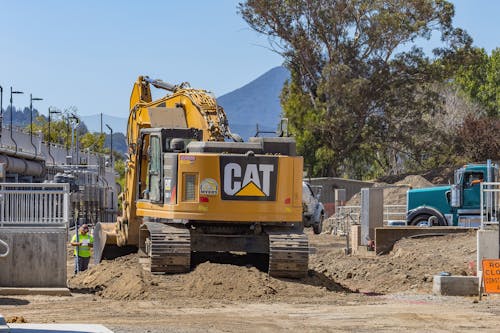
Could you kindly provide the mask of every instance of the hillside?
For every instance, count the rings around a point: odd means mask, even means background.
[[[279,122],[281,111],[280,99],[279,97],[284,83],[289,77],[289,71],[283,67],[275,67],[244,86],[218,98],[217,101],[226,111],[231,129],[246,139],[250,136],[255,135],[256,129],[256,124],[259,124],[259,129],[267,131],[275,131]]]
[[[269,131],[274,132],[278,125],[281,113],[280,94],[284,83],[289,77],[289,73],[287,69],[281,66],[273,68],[249,83],[231,92],[217,98],[217,102],[223,107],[227,114],[230,126],[233,132],[240,134],[245,139],[255,135],[257,123],[260,131]],[[125,133],[127,121],[126,117],[118,117],[106,114],[103,114],[102,127],[103,133],[109,134],[109,131],[104,124],[107,124],[113,129],[114,133]],[[101,119],[100,114],[95,114],[91,115],[82,115],[81,120],[90,132],[100,132],[101,128]],[[14,110],[14,125],[25,126],[29,123],[29,109],[25,108],[24,110]],[[116,149],[122,151],[122,147],[117,145]],[[8,114],[4,118],[4,122],[8,121]],[[35,109],[35,118],[37,113]]]

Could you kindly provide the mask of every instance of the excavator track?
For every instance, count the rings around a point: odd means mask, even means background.
[[[191,257],[191,249],[190,232],[185,226],[173,226],[160,223],[150,222],[145,222],[141,228],[141,240],[144,236],[144,245],[145,253],[149,259],[145,266],[154,274],[183,273],[190,271]]]
[[[295,233],[286,234],[280,233],[269,233],[269,275],[274,277],[291,278],[301,278],[306,276],[308,269],[309,248],[307,235]]]

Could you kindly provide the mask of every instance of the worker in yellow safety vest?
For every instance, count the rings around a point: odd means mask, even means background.
[[[75,274],[81,271],[87,270],[91,255],[90,247],[93,247],[93,237],[89,233],[89,228],[87,224],[83,224],[79,229],[79,233],[74,235],[71,240],[71,245],[75,247],[74,253],[75,257]]]

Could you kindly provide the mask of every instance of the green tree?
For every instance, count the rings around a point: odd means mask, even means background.
[[[105,147],[104,149],[105,134],[86,132],[80,139],[80,145],[82,149],[84,149],[88,148],[93,151],[95,152],[102,153],[106,152]]]
[[[478,102],[487,112],[488,116],[499,116],[500,108],[500,48],[495,48],[489,57],[484,49],[474,49],[475,56],[472,62],[463,64],[459,67],[455,77],[456,82],[468,95],[472,100]]]
[[[422,166],[424,160],[429,160],[429,154],[440,154],[438,134],[433,132],[427,117],[441,112],[441,100],[432,83],[443,81],[446,67],[429,59],[416,44],[421,39],[428,39],[433,31],[440,33],[447,46],[435,52],[447,65],[457,55],[457,51],[468,49],[472,40],[465,32],[452,26],[453,5],[443,0],[385,0],[248,0],[238,6],[241,14],[253,30],[269,36],[273,50],[282,55],[291,73],[291,79],[286,85],[281,96],[284,113],[289,118],[292,132],[297,138],[299,152],[303,154],[306,165],[312,165],[313,175],[334,176],[363,176],[394,172],[400,164],[410,160],[413,165]]]

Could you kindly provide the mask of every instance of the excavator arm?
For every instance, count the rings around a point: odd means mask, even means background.
[[[140,224],[136,215],[135,198],[137,197],[138,172],[141,163],[145,164],[145,159],[138,156],[139,144],[141,130],[149,128],[191,128],[201,130],[202,134],[202,141],[223,141],[227,139],[239,142],[243,140],[237,134],[231,133],[225,112],[222,107],[218,105],[214,96],[206,90],[194,89],[186,82],[176,85],[168,83],[158,79],[152,79],[147,76],[139,76],[134,84],[130,98],[130,108],[127,129],[128,158],[125,179],[125,185],[122,195],[122,214],[115,223],[100,223],[95,230],[96,237],[95,258],[97,262],[101,260],[104,247],[110,245],[117,245],[121,247],[129,245],[136,247],[139,241],[139,232]],[[153,100],[150,86],[167,91],[163,97]],[[144,164],[141,170],[145,170]]]

